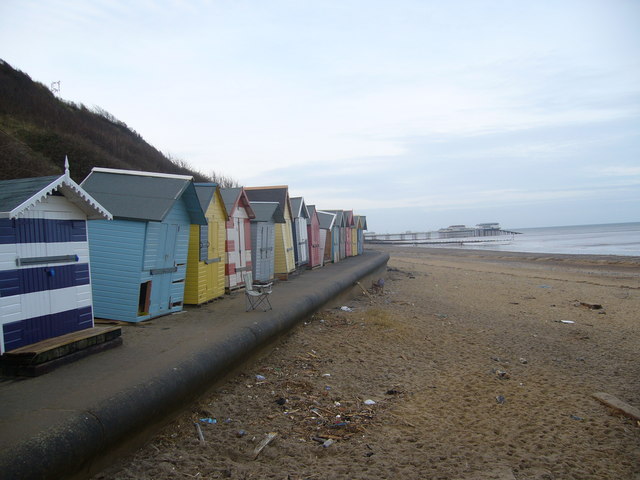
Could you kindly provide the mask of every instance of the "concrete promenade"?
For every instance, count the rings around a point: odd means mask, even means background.
[[[23,379],[3,379],[0,383],[0,479],[38,479],[83,478],[93,473],[120,447],[124,448],[133,437],[157,425],[211,387],[233,368],[249,358],[254,352],[322,307],[336,306],[363,291],[354,283],[360,281],[365,288],[375,279],[384,275],[389,254],[366,250],[362,255],[312,271],[306,271],[274,286],[271,302],[274,310],[245,312],[245,294],[240,291],[201,307],[189,307],[183,312],[122,328],[123,345],[85,358],[40,377]]]

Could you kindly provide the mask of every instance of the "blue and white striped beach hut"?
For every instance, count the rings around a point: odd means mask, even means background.
[[[183,309],[185,280],[190,228],[191,224],[205,225],[206,221],[191,176],[95,168],[80,185],[109,210],[115,219],[110,222],[98,220],[89,222],[88,228],[91,245],[91,274],[92,278],[95,316],[99,318],[136,322],[179,311]]]
[[[110,213],[69,177],[68,168],[64,175],[0,181],[0,353],[76,331],[94,327],[88,244],[86,226],[86,219],[111,219]]]

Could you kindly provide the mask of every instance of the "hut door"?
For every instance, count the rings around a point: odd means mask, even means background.
[[[265,223],[259,223],[259,231],[257,237],[257,243],[256,247],[251,247],[257,249],[257,254],[256,256],[258,263],[257,267],[260,273],[260,277],[259,280],[263,281],[267,281],[271,279],[269,265],[269,246],[268,237],[269,225]]]
[[[150,314],[155,314],[168,311],[170,310],[172,277],[175,266],[175,254],[178,226],[171,224],[160,224],[160,234],[158,238],[159,245],[158,252],[158,257],[155,263],[157,267],[152,272],[152,282]]]

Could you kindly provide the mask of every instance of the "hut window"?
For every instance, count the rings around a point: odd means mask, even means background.
[[[138,309],[138,316],[147,315],[149,312],[150,301],[151,289],[151,281],[147,281],[140,285],[140,289]]]

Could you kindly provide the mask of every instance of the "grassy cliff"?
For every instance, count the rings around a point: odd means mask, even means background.
[[[198,181],[216,181],[225,186],[235,186],[235,180],[214,174],[208,175],[190,169],[186,162],[172,160],[149,144],[137,133],[107,112],[99,108],[90,109],[85,106],[59,99],[45,86],[32,80],[28,75],[0,60],[0,167],[0,179],[10,179],[59,174],[63,172],[65,155],[70,159],[72,176],[79,182],[83,180],[94,166],[191,175]]]

